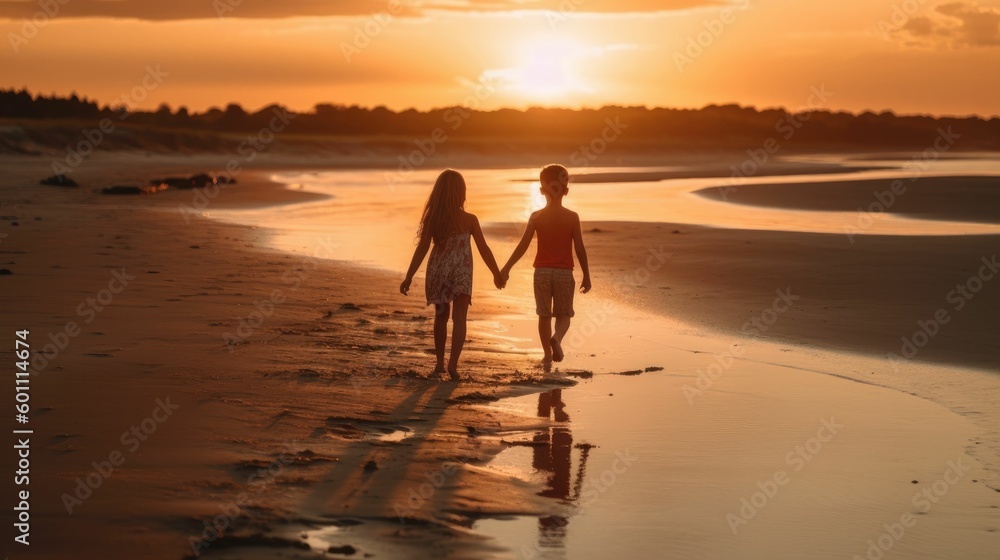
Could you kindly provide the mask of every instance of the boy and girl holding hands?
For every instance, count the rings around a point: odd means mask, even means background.
[[[434,339],[437,362],[435,373],[448,373],[453,380],[458,380],[458,360],[465,342],[467,314],[471,302],[472,282],[472,242],[476,244],[481,256],[493,274],[496,287],[501,290],[506,285],[510,270],[524,254],[536,233],[538,238],[534,277],[534,288],[539,336],[546,363],[563,360],[562,341],[570,326],[575,288],[573,252],[574,248],[583,273],[580,291],[585,294],[592,288],[586,251],[583,241],[579,216],[562,205],[563,197],[568,194],[569,172],[561,165],[548,165],[540,173],[540,189],[546,200],[546,206],[531,215],[522,238],[504,267],[500,269],[486,242],[477,217],[464,211],[466,185],[461,173],[449,169],[440,174],[424,209],[420,223],[419,240],[405,278],[400,286],[400,293],[407,294],[414,275],[429,251],[425,288],[428,305],[435,305]],[[452,345],[447,369],[444,362],[449,314],[453,321]]]

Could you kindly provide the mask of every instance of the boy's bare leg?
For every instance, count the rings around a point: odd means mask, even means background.
[[[547,363],[552,361],[552,349],[551,345],[552,333],[552,328],[551,317],[545,317],[539,316],[538,327],[539,336],[544,355],[542,360]]]
[[[564,356],[564,355],[561,345],[562,340],[568,331],[571,321],[571,317],[567,316],[557,316],[555,319],[555,333],[551,340],[552,352],[554,361],[561,362]]]
[[[435,348],[435,352],[437,361],[435,369],[435,373],[445,373],[445,369],[444,360],[445,348],[447,337],[447,326],[450,310],[450,306],[447,304],[435,304],[434,336]]]
[[[567,316],[557,316],[555,319],[555,332],[554,336],[560,344],[567,333],[571,323],[571,317]]]
[[[448,368],[448,373],[452,379],[458,379],[458,360],[463,349],[467,330],[467,315],[468,309],[471,303],[471,298],[467,295],[458,295],[454,301],[452,313],[453,324],[451,353]]]

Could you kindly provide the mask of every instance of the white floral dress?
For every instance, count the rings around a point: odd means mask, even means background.
[[[443,244],[435,244],[428,261],[425,285],[427,304],[444,304],[452,302],[459,295],[463,294],[471,297],[472,289],[472,275],[473,271],[471,243],[471,232],[451,234]]]

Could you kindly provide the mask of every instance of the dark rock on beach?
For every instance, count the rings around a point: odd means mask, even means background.
[[[165,185],[152,186],[148,187],[144,187],[128,185],[115,185],[117,186],[106,187],[100,191],[102,194],[111,195],[129,195],[152,194],[167,188]]]
[[[154,179],[150,181],[150,186],[165,185],[172,188],[184,189],[193,188],[193,185],[190,179],[178,177],[167,177],[162,179]]]
[[[63,174],[58,174],[39,181],[41,185],[68,187],[78,187],[79,185],[72,179]]]
[[[198,175],[193,175],[190,179],[191,184],[196,188],[202,188],[210,184],[215,184],[216,180],[215,178],[206,174],[196,174]]]
[[[101,193],[109,195],[137,195],[143,193],[143,188],[136,186],[113,186],[102,189]]]
[[[150,186],[158,186],[162,185],[167,187],[179,189],[186,189],[203,188],[210,185],[228,185],[237,183],[235,179],[224,176],[214,176],[203,173],[199,173],[190,177],[174,177],[158,178],[150,180]]]

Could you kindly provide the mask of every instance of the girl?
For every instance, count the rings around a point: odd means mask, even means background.
[[[467,313],[471,300],[473,266],[470,238],[474,239],[481,256],[494,276],[494,282],[498,289],[502,287],[500,272],[494,257],[485,240],[477,217],[464,211],[466,196],[466,184],[462,174],[449,168],[439,175],[423,211],[419,229],[419,240],[405,278],[400,287],[400,293],[407,295],[413,277],[425,257],[432,242],[434,246],[428,262],[425,285],[427,305],[435,304],[434,340],[437,360],[435,374],[447,372],[453,381],[459,379],[457,364],[465,342]],[[449,311],[454,322],[450,358],[446,371],[444,364],[444,358]]]

